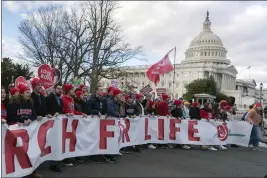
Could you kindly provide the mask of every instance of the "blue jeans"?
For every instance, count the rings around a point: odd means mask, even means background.
[[[260,138],[260,135],[261,131],[259,126],[253,126],[251,133],[249,144],[250,146],[251,144],[256,147],[259,145]]]

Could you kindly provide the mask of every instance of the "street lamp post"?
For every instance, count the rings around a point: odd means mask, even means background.
[[[260,102],[262,105],[262,91],[263,85],[264,84],[260,83]]]

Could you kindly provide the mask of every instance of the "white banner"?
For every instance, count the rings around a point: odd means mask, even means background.
[[[216,145],[235,144],[243,146],[248,146],[252,126],[246,122],[242,121],[231,121],[226,123],[210,121],[181,120],[164,117],[137,117],[133,119],[103,119],[104,117],[100,119],[97,116],[85,118],[78,116],[74,116],[70,118],[62,115],[52,119],[45,118],[41,121],[34,121],[29,126],[23,127],[2,125],[2,177],[20,177],[28,175],[32,172],[43,162],[47,160],[61,160],[65,158],[90,155],[107,154],[118,154],[120,148],[124,147],[149,143],[170,143],[200,145]]]

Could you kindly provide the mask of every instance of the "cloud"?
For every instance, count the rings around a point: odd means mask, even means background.
[[[16,61],[14,62],[24,62],[20,60],[19,59],[18,57],[21,53],[22,55],[22,49],[20,45],[16,39],[12,38],[3,37],[2,40],[2,57],[5,58],[3,57],[8,57],[14,60]],[[24,61],[25,63],[27,62],[25,61]]]
[[[267,77],[266,69],[267,63],[266,59],[267,39],[267,2],[247,1],[185,1],[120,1],[119,4],[121,7],[117,12],[116,17],[123,30],[123,34],[126,39],[135,46],[143,46],[145,54],[149,57],[147,62],[138,62],[138,64],[151,64],[159,60],[171,49],[175,46],[177,47],[177,62],[184,60],[184,53],[189,46],[191,40],[201,32],[202,28],[202,24],[205,19],[206,11],[209,10],[210,14],[210,19],[212,23],[212,31],[222,39],[224,45],[228,52],[227,56],[236,67],[239,73],[238,78],[248,79],[248,70],[245,69],[251,64],[251,78],[254,78],[258,83],[263,82],[267,84]],[[71,1],[65,2],[56,1],[20,2],[7,1],[3,3],[5,7],[14,12],[24,8],[30,10],[37,7],[54,3],[61,4],[64,8],[69,9],[75,2]],[[132,65],[137,63],[137,61],[131,60],[127,65]],[[21,11],[20,17],[27,17]]]

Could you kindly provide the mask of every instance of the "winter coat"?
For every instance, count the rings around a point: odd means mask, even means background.
[[[76,111],[81,112],[87,114],[89,114],[88,109],[88,107],[86,101],[75,99],[74,102],[74,106]]]
[[[7,109],[7,119],[6,119],[8,124],[10,125],[14,124],[18,122],[20,123],[24,123],[24,121],[29,119],[33,121],[37,119],[37,116],[35,112],[35,109],[31,101],[29,100],[26,101],[14,102],[8,104]]]
[[[176,118],[183,118],[183,110],[180,108],[175,108],[171,110],[171,115]]]
[[[106,98],[102,98],[95,96],[97,95],[92,95],[89,99],[87,103],[88,109],[89,114],[96,115],[100,114],[99,113],[99,112],[104,115],[106,112],[105,113],[106,108],[103,108],[104,104],[105,106],[106,104],[107,99]]]
[[[169,111],[169,107],[167,102],[163,101],[162,101],[158,103],[157,109],[158,115],[163,116],[165,116],[170,115]]]
[[[111,97],[107,99],[107,116],[121,118],[119,117],[123,117],[125,116],[121,116],[120,113],[120,106],[118,102],[113,99],[115,98]]]
[[[59,105],[58,102],[54,93],[50,93],[50,95],[46,97],[46,108],[47,114],[55,115],[55,113],[63,114],[63,102],[61,97],[59,100]]]
[[[82,115],[83,113],[78,111],[77,112],[74,106],[74,99],[71,97],[65,96],[67,95],[63,95],[62,99],[63,103],[63,113],[72,113],[76,115]]]
[[[135,109],[136,108],[135,112],[136,110],[135,115],[137,116],[146,114],[145,113],[144,108],[142,104],[136,101],[134,104]]]
[[[191,107],[189,111],[190,118],[193,119],[201,120],[200,113],[200,109],[197,107]]]
[[[134,104],[131,104],[125,103],[125,115],[128,116],[132,116],[136,115],[137,111],[137,110]]]
[[[32,92],[31,96],[31,100],[32,99],[35,110],[37,116],[40,116],[45,117],[47,113],[46,108],[46,101],[45,96],[41,95],[42,94],[38,95],[34,92]]]

